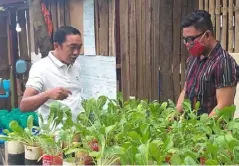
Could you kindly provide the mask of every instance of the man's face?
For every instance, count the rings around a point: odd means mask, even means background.
[[[62,61],[67,64],[73,64],[77,58],[80,54],[80,52],[82,45],[82,40],[80,35],[68,35],[66,36],[66,40],[62,45],[56,44],[55,43],[55,48],[57,51],[57,52],[61,58]]]
[[[202,31],[197,29],[193,26],[188,27],[184,28],[183,29],[183,34],[184,44],[190,44],[192,46],[194,45],[195,41],[200,41],[200,43],[207,47],[208,47],[210,43],[209,36],[210,31]]]

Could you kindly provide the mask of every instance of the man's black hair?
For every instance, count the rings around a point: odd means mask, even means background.
[[[195,11],[185,17],[181,23],[181,28],[185,28],[187,27],[194,26],[197,30],[201,30],[203,32],[207,30],[210,30],[213,35],[214,35],[213,24],[212,26],[211,16],[207,11],[203,10],[199,10]]]
[[[69,35],[80,35],[81,37],[81,34],[79,30],[73,27],[69,26],[63,26],[59,28],[55,31],[55,32],[53,36],[53,42],[55,42],[59,44],[60,45],[66,41],[66,36]]]

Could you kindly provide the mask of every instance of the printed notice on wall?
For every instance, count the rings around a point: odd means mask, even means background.
[[[83,84],[83,91],[84,91],[82,95],[84,99],[90,98],[94,98],[98,97],[102,95],[106,96],[112,99],[116,99],[117,82],[116,79],[116,59],[115,57],[103,56],[80,56],[77,60],[78,64],[79,62],[81,66],[81,71],[80,71]]]

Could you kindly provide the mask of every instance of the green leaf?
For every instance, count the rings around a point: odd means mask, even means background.
[[[129,131],[127,135],[134,141],[139,142],[140,142],[141,137],[140,136],[139,134],[134,131],[130,132]]]
[[[15,132],[21,134],[25,133],[24,132],[24,129],[21,127],[17,121],[11,121],[9,125],[10,129],[11,129]]]
[[[7,136],[3,135],[0,135],[0,140],[4,141],[8,141],[12,139],[11,138]]]
[[[160,104],[158,102],[154,102],[149,105],[150,115],[152,117],[156,117],[159,109],[160,108]]]
[[[110,131],[111,133],[112,131],[115,127],[117,124],[113,124],[115,125],[108,126],[105,128],[105,132],[106,136],[109,135]]]
[[[137,153],[135,156],[135,160],[134,163],[138,165],[146,165],[146,162],[144,158],[141,153]]]
[[[160,107],[161,112],[162,111],[166,109],[168,105],[168,103],[167,102],[163,102]]]
[[[182,164],[182,160],[180,156],[177,154],[173,154],[170,160],[170,163],[173,165],[181,165]]]
[[[200,108],[200,103],[201,102],[197,101],[195,106],[195,110],[198,111]]]
[[[221,162],[222,163],[227,164],[225,165],[229,164],[232,165],[233,164],[231,160],[231,158],[227,153],[229,152],[222,151],[224,152],[220,152],[217,156],[217,160]]]
[[[159,159],[160,155],[159,151],[160,153],[159,148],[156,143],[151,142],[149,145],[149,150],[150,156],[153,156],[156,160]]]
[[[205,161],[205,164],[208,165],[218,165],[219,163],[215,160],[209,159]]]
[[[220,117],[222,116],[226,118],[227,119],[232,119],[234,115],[235,109],[236,111],[236,106],[234,105],[230,105],[232,106],[223,107],[225,108],[218,110],[220,109],[216,109],[217,116]]]
[[[164,146],[163,144],[164,149],[168,150],[172,148],[174,144],[173,139],[174,135],[170,135],[168,136],[167,136],[165,141],[164,142]]]
[[[38,116],[40,119],[40,123],[43,124],[44,122],[43,116],[40,114],[38,114]]]
[[[63,153],[66,155],[69,155],[73,153],[82,152],[88,152],[86,150],[77,148],[72,148],[67,150]]]
[[[218,150],[218,147],[215,143],[215,145],[211,143],[207,143],[207,149],[208,153],[213,153],[211,154],[216,155]]]
[[[123,93],[122,92],[118,92],[117,95],[117,100],[122,103],[124,102],[123,97]]]
[[[186,156],[184,160],[184,163],[187,165],[196,165],[197,164],[193,158],[189,156]]]
[[[8,129],[5,129],[4,128],[3,133],[8,135],[10,132]]]
[[[100,152],[92,151],[94,152],[90,152],[89,155],[89,156],[96,157],[100,157],[101,153]]]
[[[106,104],[107,98],[106,96],[100,96],[97,101],[97,107],[98,109],[102,109],[105,104]]]
[[[175,108],[176,106],[174,102],[172,100],[168,99],[169,106]]]
[[[232,136],[233,135],[229,133],[225,135],[225,139],[227,143],[227,145],[231,151],[232,149],[233,151],[234,147],[239,146],[239,141]]]
[[[233,153],[234,159],[235,157],[238,161],[239,159],[239,146],[238,146],[233,149]]]
[[[33,123],[34,119],[33,115],[30,115],[27,120],[27,126],[30,131],[32,131]]]
[[[190,109],[192,109],[190,100],[186,99],[183,101],[183,110],[187,112],[190,111],[192,110]]]

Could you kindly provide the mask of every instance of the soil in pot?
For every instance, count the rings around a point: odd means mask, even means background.
[[[42,152],[40,147],[36,147],[25,145],[25,165],[42,165],[42,160],[38,161],[41,156]]]
[[[16,141],[10,141],[8,142],[7,143],[8,160],[8,165],[24,165],[25,163],[25,155],[24,151],[25,152],[23,143]]]
[[[63,158],[62,154],[57,156],[48,155],[44,155],[42,159],[42,164],[43,166],[52,165],[63,165]]]

